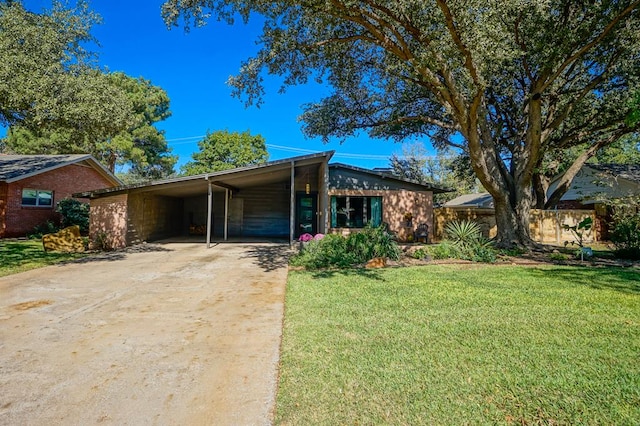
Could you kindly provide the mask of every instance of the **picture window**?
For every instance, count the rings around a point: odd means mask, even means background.
[[[27,189],[23,189],[22,194],[22,206],[43,207],[53,207],[53,191],[45,190]]]

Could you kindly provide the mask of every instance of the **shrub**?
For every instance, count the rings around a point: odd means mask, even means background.
[[[484,241],[480,240],[470,247],[469,256],[469,260],[476,262],[488,263],[492,263],[496,262],[497,258],[497,253],[490,241]]]
[[[444,240],[439,244],[432,246],[428,247],[428,251],[432,258],[437,259],[454,259],[461,258],[461,250],[459,246],[448,240]]]
[[[425,248],[418,248],[413,254],[413,258],[418,259],[423,259],[429,255],[428,250]]]
[[[619,212],[614,215],[613,225],[610,232],[610,238],[616,248],[615,253],[617,257],[632,259],[640,259],[640,212],[631,213],[629,212]]]
[[[347,267],[355,263],[355,258],[347,249],[347,241],[344,237],[337,235],[330,234],[319,240],[312,240],[307,243],[303,250],[299,253],[291,258],[291,264],[294,266],[301,266],[310,269],[318,269],[330,267]]]
[[[62,217],[62,227],[66,227],[74,225],[79,225],[81,234],[87,234],[89,230],[89,205],[81,202],[75,199],[67,198],[57,203],[56,210]]]
[[[549,259],[555,261],[564,261],[568,260],[568,256],[564,254],[560,253],[550,253],[549,255]]]
[[[367,226],[361,232],[350,234],[347,238],[347,244],[349,248],[354,250],[359,258],[358,263],[363,263],[376,257],[381,257],[388,258],[392,260],[398,260],[401,255],[401,251],[396,242],[393,235],[387,231],[386,227],[382,226],[377,227]]]
[[[53,233],[57,232],[61,229],[60,226],[50,221],[47,221],[35,227],[32,232],[28,236],[29,239],[40,239],[44,235]]]
[[[395,260],[399,259],[401,252],[392,235],[382,227],[366,227],[360,232],[350,234],[347,238],[337,235],[329,234],[320,239],[313,239],[306,244],[301,252],[291,258],[292,266],[300,266],[310,269],[317,269],[331,267],[344,268],[363,263],[376,257],[383,257]]]
[[[107,233],[103,232],[98,232],[95,236],[93,243],[93,248],[103,251],[109,251],[113,249],[111,243],[110,238]]]

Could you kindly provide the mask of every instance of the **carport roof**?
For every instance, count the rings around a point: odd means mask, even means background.
[[[264,164],[184,177],[180,177],[112,188],[106,188],[78,194],[74,194],[75,197],[92,199],[134,192],[145,192],[152,191],[159,195],[179,197],[188,197],[207,193],[209,180],[217,188],[240,189],[258,184],[270,183],[288,180],[290,176],[292,163],[295,167],[314,165],[328,162],[333,155],[335,151],[327,151],[314,154],[294,157],[268,162]]]

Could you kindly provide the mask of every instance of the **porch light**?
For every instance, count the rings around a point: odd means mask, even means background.
[[[310,193],[310,185],[311,184],[307,183],[305,185],[305,191],[308,196]]]

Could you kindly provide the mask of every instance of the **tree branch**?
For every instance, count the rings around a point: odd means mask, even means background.
[[[632,3],[612,19],[605,27],[600,34],[564,61],[553,74],[550,75],[545,84],[541,87],[541,91],[545,91],[565,70],[570,65],[596,46],[610,33],[611,33],[618,23],[627,15],[637,9],[640,4],[640,0],[639,0]]]

